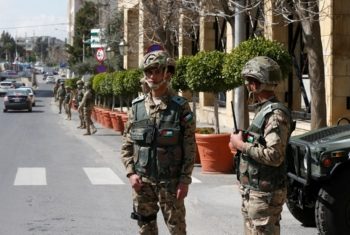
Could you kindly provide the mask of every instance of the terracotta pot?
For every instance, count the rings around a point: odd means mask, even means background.
[[[123,129],[125,129],[127,121],[128,121],[128,115],[125,113],[120,115],[123,123]]]
[[[108,110],[103,110],[103,121],[102,125],[107,128],[112,128],[112,126],[113,128],[111,119],[110,115],[110,112],[112,111]]]
[[[95,106],[92,110],[91,117],[95,122],[97,119],[96,114],[96,110]]]
[[[110,113],[111,123],[112,121],[112,126],[113,130],[116,130],[117,126],[117,118],[116,114],[117,116],[116,112],[110,112],[109,115]]]
[[[228,143],[230,138],[230,133],[224,134],[202,134],[196,133],[195,136],[201,164],[203,173],[233,173],[233,156],[228,147]]]
[[[122,114],[121,116],[119,112],[118,114],[116,114],[117,123],[117,127],[116,131],[119,131],[122,135],[124,131],[124,124],[122,118]]]
[[[97,107],[95,109],[96,118],[96,122],[101,123],[100,121],[101,119],[101,108]]]

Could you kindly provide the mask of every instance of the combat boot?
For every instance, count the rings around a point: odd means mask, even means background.
[[[90,128],[90,126],[88,124],[86,130],[87,128],[87,132],[82,135],[91,135]]]

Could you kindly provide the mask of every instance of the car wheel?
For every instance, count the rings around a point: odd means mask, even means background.
[[[350,176],[350,172],[346,169],[333,179],[331,183],[326,187],[321,188],[318,195],[318,199],[316,203],[316,223],[320,234],[330,235],[331,234],[350,234],[350,186],[348,182]]]
[[[315,227],[315,212],[314,208],[308,208],[304,206],[304,208],[303,209],[299,207],[295,201],[293,200],[288,199],[286,203],[289,210],[294,217],[296,219],[302,223],[304,227]]]

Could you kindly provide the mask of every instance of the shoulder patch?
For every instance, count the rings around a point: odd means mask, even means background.
[[[145,97],[146,96],[142,95],[136,98],[132,101],[132,104],[134,104],[141,101],[145,99]]]
[[[181,106],[185,104],[187,101],[187,99],[183,97],[179,96],[174,96],[172,97],[172,101],[173,101],[179,105]]]

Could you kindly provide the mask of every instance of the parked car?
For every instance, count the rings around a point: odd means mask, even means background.
[[[29,91],[24,89],[8,89],[3,100],[4,101],[4,105],[3,112],[7,112],[9,110],[23,110],[27,108],[28,112],[32,112],[32,103],[31,99],[29,95]]]
[[[32,106],[35,107],[36,103],[35,102],[35,94],[34,90],[30,87],[20,87],[15,90],[26,90],[30,93],[28,93],[30,98],[32,102]]]
[[[46,84],[52,83],[53,85],[55,82],[55,77],[53,76],[47,76],[46,80]]]

